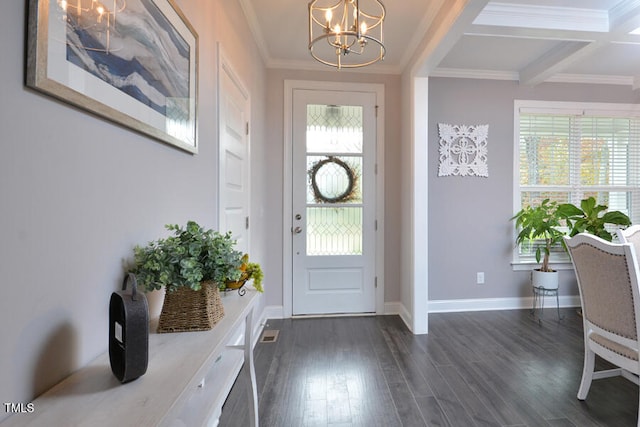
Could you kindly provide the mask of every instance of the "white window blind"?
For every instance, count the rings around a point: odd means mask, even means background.
[[[631,106],[627,114],[621,113],[619,104],[608,113],[606,106],[597,103],[597,111],[591,112],[587,109],[576,108],[576,104],[566,104],[564,109],[556,105],[548,111],[540,108],[532,109],[516,108],[516,132],[517,152],[515,170],[520,172],[516,183],[514,207],[516,211],[528,205],[536,205],[546,198],[562,203],[570,202],[578,206],[582,199],[592,196],[601,204],[609,205],[609,210],[618,210],[628,215],[634,224],[640,220],[640,118]],[[514,261],[526,262],[533,259],[536,245],[517,248]],[[551,258],[556,261],[567,261],[568,257],[559,246]]]

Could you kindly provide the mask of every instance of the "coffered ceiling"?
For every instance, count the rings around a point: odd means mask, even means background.
[[[387,15],[384,38],[387,51],[384,61],[361,70],[377,73],[402,73],[415,55],[421,56],[430,42],[422,73],[433,76],[471,77],[516,80],[523,84],[533,85],[546,81],[564,81],[621,84],[640,88],[640,34],[631,33],[640,27],[640,0],[504,0],[498,1],[476,0],[384,0]],[[240,0],[267,67],[301,69],[328,69],[311,58],[307,49],[308,37],[308,6],[306,0]]]

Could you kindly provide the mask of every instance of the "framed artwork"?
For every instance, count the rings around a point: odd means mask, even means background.
[[[27,72],[27,85],[52,96],[144,134],[192,153],[197,153],[197,98],[198,36],[173,0],[29,0],[29,18]]]

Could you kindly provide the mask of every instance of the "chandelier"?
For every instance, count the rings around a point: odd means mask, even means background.
[[[112,46],[112,33],[116,24],[116,16],[124,10],[126,6],[126,0],[57,0],[57,4],[63,12],[63,18],[76,34],[81,34],[85,36],[81,45],[68,37],[67,42],[85,50],[107,53],[113,52],[122,48],[122,46]]]
[[[383,43],[383,22],[385,18],[385,8],[381,0],[326,0],[314,0],[309,3],[309,50],[314,59],[324,64],[338,68],[356,68],[370,65],[382,60],[385,54],[385,47]],[[368,7],[367,11],[361,9],[361,5]]]

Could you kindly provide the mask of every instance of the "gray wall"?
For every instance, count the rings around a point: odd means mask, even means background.
[[[430,78],[429,86],[429,300],[523,297],[531,295],[527,272],[514,272],[511,267],[513,222],[509,221],[513,213],[513,137],[514,127],[513,100],[518,99],[558,101],[578,101],[628,103],[639,103],[640,95],[625,86],[615,86],[549,83],[533,87],[520,86],[517,82],[465,79]],[[438,177],[438,123],[461,124],[489,124],[488,149],[489,177]],[[561,295],[577,295],[573,271],[561,271]],[[476,272],[485,271],[486,285],[476,285]]]
[[[217,41],[221,45],[252,95],[252,151],[255,159],[264,158],[265,70],[256,47],[246,36],[250,33],[238,2],[219,0],[177,0],[178,4],[199,35],[199,155],[191,155],[79,110],[24,87],[26,1],[5,1],[0,6],[0,25],[4,30],[0,43],[3,59],[0,66],[0,216],[3,226],[0,250],[2,293],[0,300],[0,402],[26,402],[107,349],[108,303],[111,292],[120,288],[125,264],[132,259],[132,247],[165,234],[164,223],[184,223],[191,218],[209,228],[217,224]],[[266,228],[264,203],[266,164],[257,161],[253,164],[251,182],[256,195],[252,201],[253,232],[252,258],[262,262],[266,251],[264,233]],[[152,314],[159,311],[162,293],[149,294]],[[267,290],[272,267],[264,264]],[[7,415],[0,411],[0,420]]]
[[[401,128],[411,121],[402,113],[400,76],[327,71],[265,70],[255,45],[245,36],[250,33],[238,3],[221,0],[177,0],[200,37],[199,78],[199,155],[193,156],[86,113],[24,87],[24,66],[26,2],[3,2],[0,8],[0,26],[5,29],[0,45],[4,56],[0,68],[0,218],[4,226],[0,254],[3,296],[0,300],[0,401],[24,403],[107,349],[108,296],[120,286],[124,266],[131,258],[133,246],[156,238],[164,232],[163,225],[193,219],[210,228],[217,223],[217,45],[218,41],[252,95],[252,258],[264,264],[266,296],[262,304],[282,306],[282,249],[283,91],[285,79],[384,83],[386,96],[385,151],[386,278],[385,302],[410,302],[410,288],[404,295],[399,278],[409,254],[401,252],[403,218],[410,223],[409,203],[402,204],[401,171],[410,169],[410,147],[401,148]],[[638,102],[638,97],[625,87],[546,84],[531,89],[509,82],[432,78],[429,89],[429,291],[431,300],[527,296],[526,273],[511,271],[513,99],[531,99],[621,102]],[[489,178],[437,178],[438,123],[489,124]],[[152,312],[158,312],[162,294],[149,294]],[[475,284],[475,272],[485,271],[487,283],[482,287]],[[571,285],[563,287],[562,293],[575,294]]]

